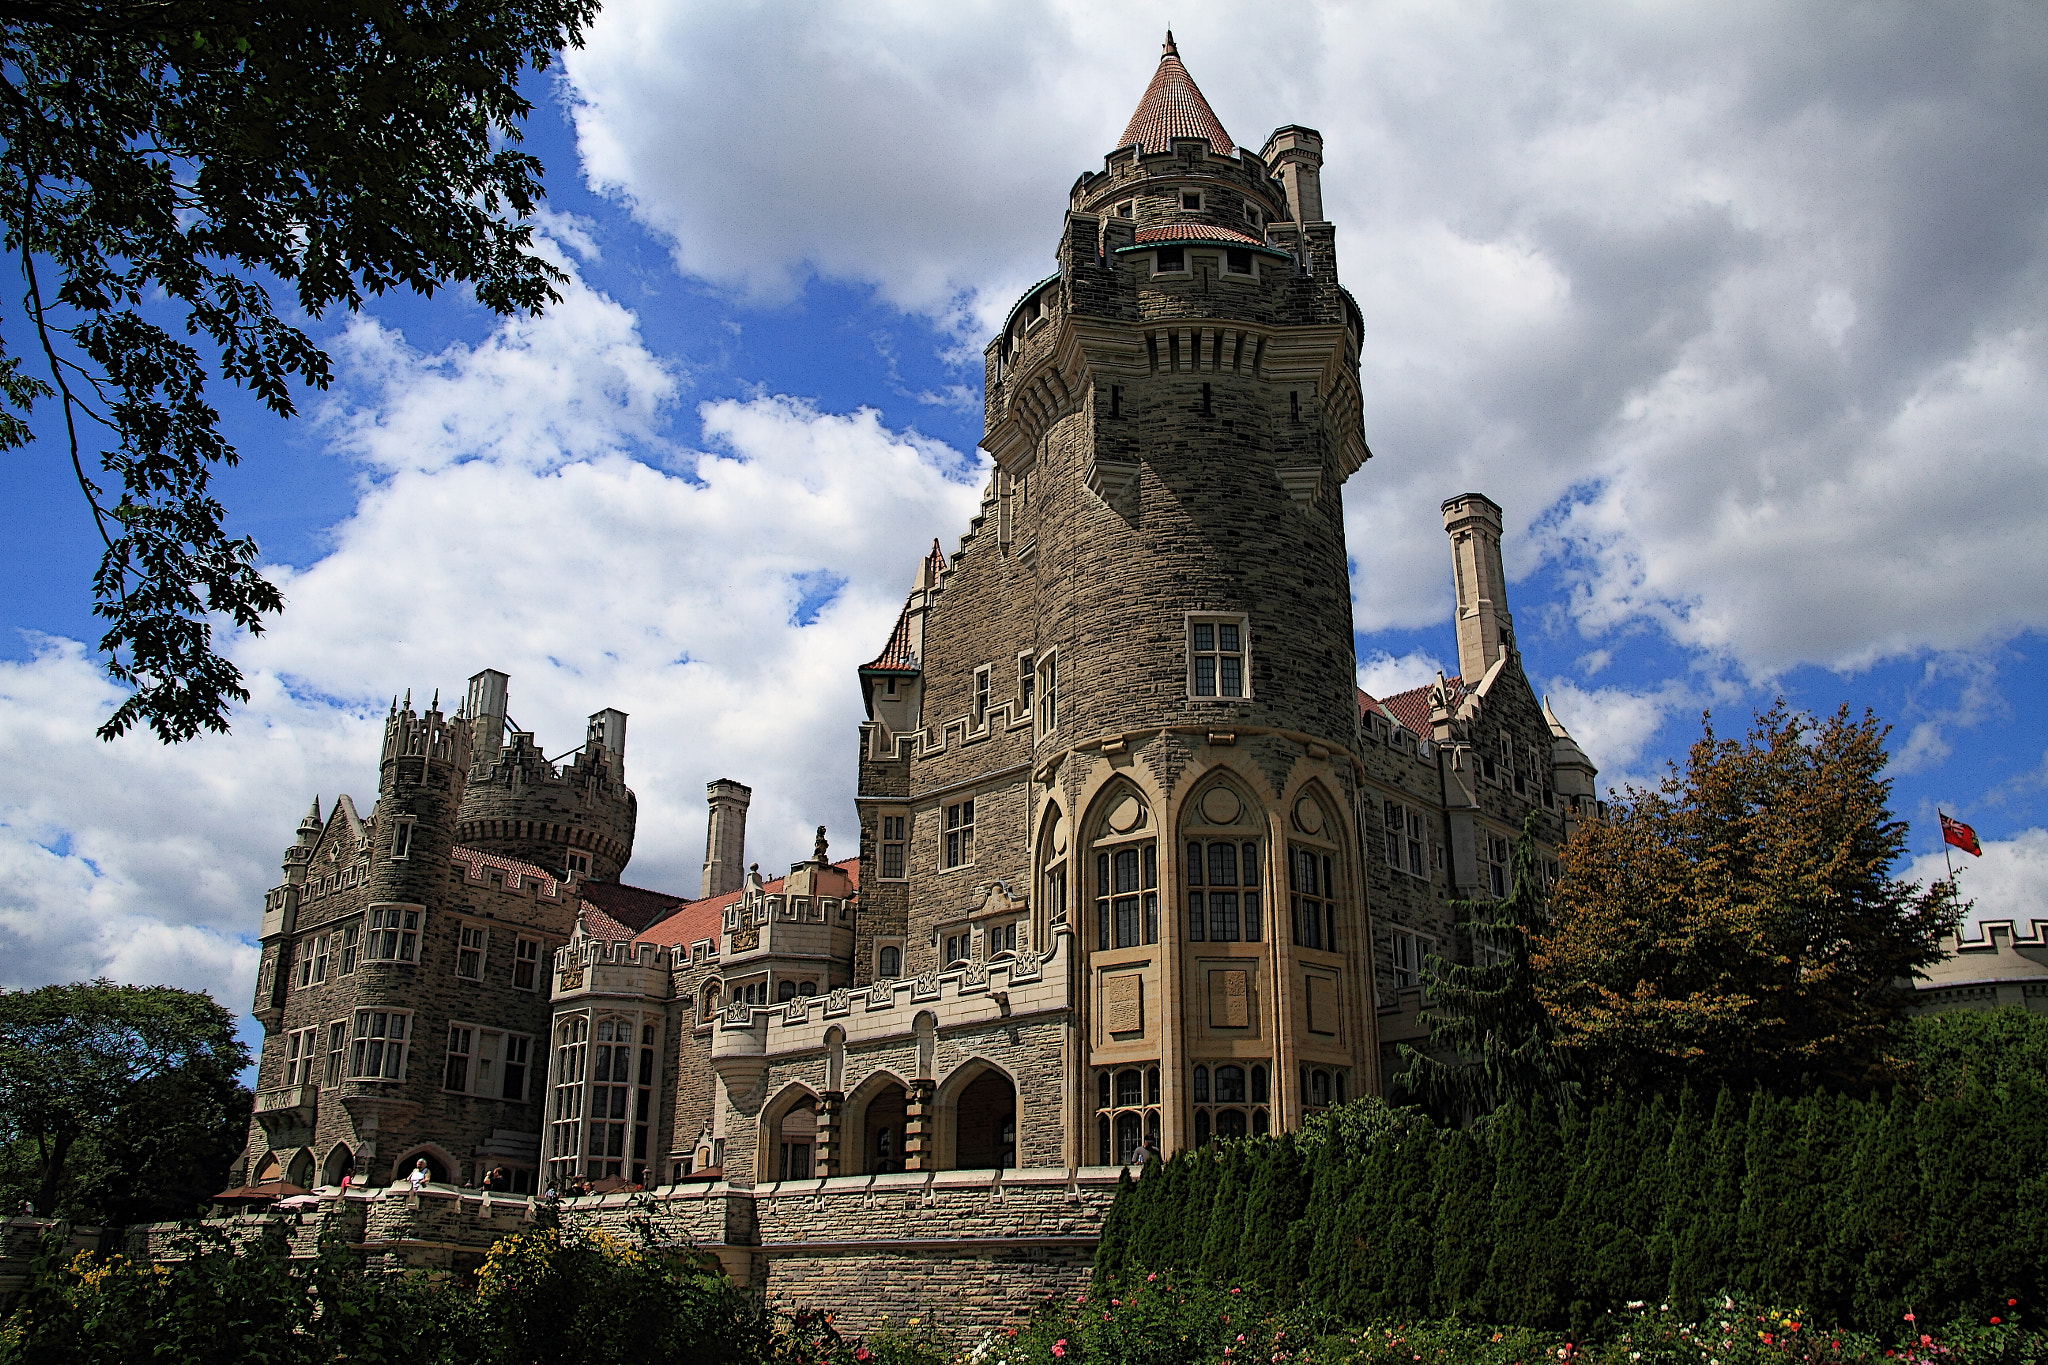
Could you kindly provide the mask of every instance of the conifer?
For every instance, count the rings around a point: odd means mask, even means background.
[[[1535,991],[1530,952],[1546,926],[1545,896],[1538,872],[1537,840],[1544,817],[1532,809],[1514,846],[1512,893],[1504,900],[1450,902],[1475,945],[1487,945],[1499,955],[1492,963],[1465,965],[1433,955],[1424,962],[1424,998],[1432,1002],[1420,1017],[1432,1050],[1448,1054],[1440,1058],[1403,1044],[1398,1049],[1407,1066],[1396,1082],[1401,1093],[1415,1097],[1443,1123],[1469,1122],[1501,1107],[1541,1096],[1563,1111],[1576,1107],[1580,1087],[1566,1055],[1556,1046],[1553,1025]]]
[[[1485,1277],[1492,1256],[1491,1195],[1494,1179],[1489,1146],[1470,1131],[1453,1130],[1443,1133],[1430,1152],[1431,1201],[1437,1225],[1431,1259],[1432,1276],[1428,1304],[1433,1314],[1476,1316],[1482,1312]]]
[[[1494,1157],[1495,1180],[1491,1205],[1492,1248],[1482,1299],[1487,1315],[1498,1321],[1541,1327],[1562,1325],[1567,1307],[1569,1253],[1560,1246],[1559,1221],[1568,1171],[1564,1135],[1541,1098],[1499,1111],[1486,1132]]]

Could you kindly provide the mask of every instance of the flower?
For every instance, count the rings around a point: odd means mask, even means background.
[[[2000,1324],[2001,1320],[2000,1316],[1994,1315],[1990,1317],[1989,1321],[1991,1325],[1996,1325]]]
[[[854,1352],[856,1361],[865,1361],[869,1359],[871,1355],[870,1349],[863,1345]]]
[[[1907,1322],[1915,1322],[1916,1320],[1915,1314],[1909,1311],[1909,1312],[1903,1315],[1903,1320]]]
[[[2017,1302],[2017,1298],[2008,1298],[2008,1306],[2016,1306]]]

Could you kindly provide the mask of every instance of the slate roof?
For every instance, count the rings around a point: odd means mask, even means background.
[[[1137,243],[1194,239],[1223,241],[1253,246],[1263,245],[1259,238],[1231,229],[1202,223],[1178,222],[1142,229],[1136,231],[1134,239]]]
[[[1428,737],[1433,733],[1430,718],[1430,695],[1434,685],[1425,685],[1381,699],[1379,704],[1392,714],[1406,727],[1421,737]],[[1453,709],[1461,703],[1467,691],[1461,678],[1449,676],[1446,680]]]
[[[626,937],[646,929],[673,914],[688,903],[688,898],[618,883],[582,882],[576,888],[583,900],[604,912],[609,918],[627,929]]]
[[[1231,155],[1236,148],[1180,59],[1170,30],[1166,37],[1159,66],[1122,137],[1120,147],[1140,143],[1146,153],[1170,151],[1169,139],[1176,137],[1206,137],[1215,155]]]

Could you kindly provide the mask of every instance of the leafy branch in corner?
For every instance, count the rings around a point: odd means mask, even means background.
[[[205,392],[214,369],[282,417],[294,415],[294,385],[325,389],[329,359],[301,328],[276,315],[267,281],[279,282],[310,319],[399,287],[427,295],[458,282],[498,314],[541,310],[566,276],[532,251],[532,215],[543,193],[539,160],[517,149],[529,104],[518,81],[582,39],[597,0],[0,0],[0,242],[22,272],[21,310],[40,374],[0,346],[0,452],[37,445],[28,417],[38,403],[55,400],[67,455],[103,546],[92,589],[106,671],[131,692],[98,732],[109,740],[144,722],[167,744],[227,728],[228,706],[249,697],[238,668],[215,648],[214,616],[253,634],[284,600],[258,569],[255,541],[231,535],[211,474],[240,460]]]

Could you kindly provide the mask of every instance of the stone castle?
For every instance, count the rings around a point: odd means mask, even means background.
[[[1134,1155],[1295,1127],[1322,1107],[1386,1087],[1392,1047],[1419,1039],[1419,971],[1428,954],[1473,960],[1449,901],[1505,893],[1511,842],[1535,814],[1546,867],[1595,793],[1595,769],[1524,678],[1506,598],[1500,507],[1472,492],[1442,504],[1455,578],[1459,676],[1383,699],[1358,690],[1341,488],[1369,459],[1358,370],[1364,318],[1339,281],[1335,228],[1322,216],[1320,135],[1285,125],[1256,152],[1232,142],[1167,38],[1156,74],[1112,153],[1073,184],[1051,275],[1022,296],[986,353],[986,448],[997,468],[955,552],[931,547],[882,652],[859,667],[858,857],[833,861],[821,828],[813,856],[771,880],[745,866],[746,786],[713,782],[699,898],[627,886],[636,801],[625,781],[625,714],[599,711],[573,760],[558,765],[509,720],[507,676],[481,671],[455,714],[393,703],[371,815],[344,798],[306,815],[265,905],[256,1013],[267,1031],[243,1179],[385,1187],[423,1158],[437,1183],[473,1187],[499,1169],[514,1192],[645,1186],[675,1226],[778,1295],[830,1297],[853,1284],[981,1285],[996,1266],[1018,1312],[1084,1271],[1103,1202]]]

